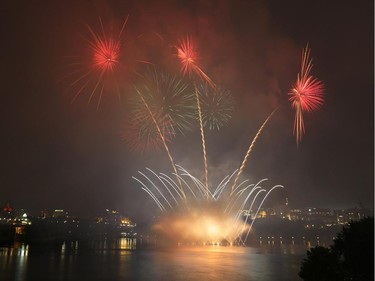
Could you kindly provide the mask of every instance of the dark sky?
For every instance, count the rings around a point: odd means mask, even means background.
[[[236,110],[229,124],[217,132],[207,132],[207,150],[211,181],[217,185],[223,176],[239,167],[251,140],[266,117],[280,103],[284,103],[263,132],[256,144],[245,170],[244,177],[255,183],[263,178],[269,178],[268,185],[282,184],[285,188],[278,196],[288,196],[290,204],[297,207],[311,206],[335,208],[356,206],[361,202],[368,207],[374,204],[374,34],[373,1],[285,1],[5,1],[0,12],[0,20],[1,134],[0,142],[1,152],[0,205],[10,200],[16,208],[25,208],[33,212],[43,209],[63,208],[77,214],[95,214],[106,208],[118,208],[139,220],[154,213],[156,206],[131,177],[148,167],[158,172],[172,173],[168,159],[164,152],[132,153],[122,141],[121,133],[128,108],[127,99],[134,95],[133,84],[139,79],[135,73],[142,70],[141,59],[150,62],[164,70],[180,76],[178,63],[173,46],[184,36],[191,35],[198,44],[202,69],[217,83],[231,91],[236,102]],[[74,103],[70,102],[76,91],[70,87],[65,75],[71,71],[72,56],[82,57],[87,52],[88,24],[96,32],[100,32],[99,17],[105,27],[119,28],[128,14],[129,19],[124,31],[119,84],[122,100],[110,88],[105,90],[102,102],[97,111],[95,99],[88,104],[89,91],[83,91]],[[306,133],[298,147],[292,132],[294,113],[287,101],[287,94],[298,73],[302,48],[308,43],[311,48],[314,65],[312,74],[325,84],[325,101],[321,110],[305,114]],[[183,165],[199,178],[203,180],[199,129],[178,137],[170,147],[176,163]]]

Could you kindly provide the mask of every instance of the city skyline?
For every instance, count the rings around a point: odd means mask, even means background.
[[[276,198],[288,196],[292,205],[324,207],[335,209],[356,206],[360,203],[373,209],[374,197],[373,49],[373,2],[365,1],[353,5],[347,1],[338,3],[290,1],[282,4],[269,1],[258,1],[231,3],[227,1],[192,2],[168,1],[161,4],[156,1],[100,1],[71,3],[6,3],[2,13],[1,36],[4,40],[1,72],[4,79],[0,109],[3,116],[1,123],[3,137],[0,141],[3,152],[0,203],[8,200],[33,211],[59,206],[77,212],[90,212],[108,207],[125,210],[138,221],[153,215],[158,208],[132,178],[139,171],[149,167],[169,174],[173,173],[168,159],[163,150],[140,153],[133,153],[122,140],[121,135],[128,110],[128,100],[134,93],[133,87],[139,80],[132,70],[143,72],[144,64],[135,62],[144,60],[173,75],[182,76],[174,48],[180,38],[190,34],[198,44],[202,68],[214,82],[230,91],[235,101],[235,110],[229,123],[217,131],[206,131],[209,170],[212,186],[217,186],[222,178],[238,169],[249,143],[265,119],[280,103],[285,103],[268,124],[255,146],[243,176],[253,183],[268,177],[271,186],[281,184],[285,188],[272,194]],[[86,51],[86,39],[91,36],[87,26],[99,33],[101,20],[105,27],[124,28],[121,34],[126,52],[123,57],[125,70],[120,73],[120,99],[107,88],[98,108],[96,101],[88,103],[89,90],[70,103],[75,94],[65,78],[70,57]],[[293,133],[294,113],[287,101],[287,95],[299,71],[302,50],[308,43],[311,49],[314,67],[311,73],[325,84],[325,102],[319,111],[304,115],[307,132],[297,147]],[[169,146],[176,162],[204,181],[198,125],[193,130],[177,137]]]

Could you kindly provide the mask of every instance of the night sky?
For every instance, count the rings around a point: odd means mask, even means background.
[[[144,171],[147,166],[157,172],[173,173],[164,150],[144,153],[133,153],[124,143],[121,137],[129,108],[128,100],[134,93],[133,85],[138,82],[145,65],[138,61],[148,61],[164,71],[180,76],[180,67],[174,47],[183,36],[191,35],[198,46],[201,67],[216,83],[230,91],[235,99],[236,109],[228,125],[217,131],[207,131],[207,148],[210,177],[213,185],[217,185],[223,177],[238,168],[254,135],[269,113],[281,103],[282,107],[272,118],[257,142],[244,172],[244,177],[255,183],[263,178],[268,178],[268,188],[278,183],[286,187],[281,191],[275,191],[275,198],[289,197],[290,206],[339,208],[363,205],[372,208],[374,201],[374,35],[373,1],[158,1],[5,1],[0,11],[0,58],[1,96],[0,109],[1,139],[0,205],[10,200],[15,208],[24,208],[35,213],[42,209],[63,208],[77,215],[95,214],[106,208],[118,209],[139,220],[152,216],[157,209],[156,205],[132,178],[139,170]],[[83,91],[72,104],[76,91],[69,86],[72,81],[65,76],[73,71],[69,66],[75,58],[90,55],[86,40],[90,35],[87,25],[100,34],[100,18],[104,27],[120,28],[128,14],[129,18],[122,35],[121,67],[117,73],[121,100],[110,86],[105,89],[100,107],[97,111],[97,96],[88,104],[90,90]],[[325,84],[325,101],[320,110],[305,114],[306,133],[298,147],[293,134],[294,112],[290,106],[287,94],[296,79],[300,66],[301,52],[308,42],[311,49],[314,67],[311,73]],[[176,163],[180,164],[203,181],[203,166],[198,124],[194,130],[176,138],[170,148]]]

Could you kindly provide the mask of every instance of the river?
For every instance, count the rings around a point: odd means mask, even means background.
[[[87,242],[40,243],[36,244],[14,243],[13,245],[0,247],[0,279],[4,281],[11,280],[19,281],[24,280],[111,280],[115,281],[126,280],[163,280],[170,281],[221,280],[238,281],[242,280],[253,281],[288,281],[301,280],[298,276],[299,269],[307,249],[305,245],[290,245],[267,243],[260,244],[252,247],[226,246],[206,246],[146,247],[133,239],[122,238],[115,240],[106,240]]]

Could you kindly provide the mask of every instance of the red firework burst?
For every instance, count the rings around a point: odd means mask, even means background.
[[[177,55],[182,65],[181,67],[181,71],[184,75],[189,74],[189,76],[191,75],[193,70],[196,66],[196,63],[198,58],[192,40],[188,35],[185,39],[180,40],[180,44],[177,48]]]
[[[198,54],[192,39],[189,35],[184,39],[180,40],[180,44],[176,47],[177,51],[177,55],[181,63],[181,71],[184,75],[188,74],[190,76],[194,73],[198,75],[201,79],[207,82],[211,87],[215,89],[215,86],[213,82],[203,71],[198,64]]]
[[[295,115],[294,128],[293,132],[296,137],[297,144],[300,142],[305,131],[303,117],[303,111],[311,112],[319,108],[323,104],[324,100],[324,86],[322,82],[310,75],[310,72],[313,66],[312,59],[309,58],[310,54],[310,50],[308,46],[302,50],[302,56],[301,71],[298,75],[297,80],[288,94],[290,96],[289,100],[292,104],[292,108],[295,109]]]
[[[111,39],[107,40],[103,40],[100,38],[95,37],[95,41],[90,43],[91,47],[93,51],[93,66],[99,68],[97,69],[104,72],[109,71],[113,71],[119,62],[120,42],[116,40]],[[92,44],[95,43],[95,45]]]
[[[128,16],[124,22],[120,31],[117,35],[110,34],[106,33],[101,20],[100,21],[102,31],[101,33],[95,32],[89,25],[87,27],[91,35],[91,39],[86,39],[89,52],[85,55],[81,57],[81,60],[70,65],[74,67],[73,71],[66,76],[77,76],[74,81],[70,85],[71,87],[77,89],[75,95],[72,100],[72,102],[86,89],[90,89],[90,94],[88,102],[92,101],[93,96],[99,92],[97,107],[100,105],[104,89],[108,87],[113,87],[113,81],[117,79],[112,75],[115,73],[120,63],[121,40],[122,34],[128,20]]]

